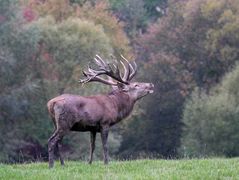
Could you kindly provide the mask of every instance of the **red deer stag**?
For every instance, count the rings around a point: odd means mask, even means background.
[[[83,71],[83,73],[86,78],[80,81],[81,83],[96,82],[100,82],[104,84],[111,85],[113,90],[109,93],[105,95],[86,96],[86,97],[76,95],[64,94],[50,100],[47,104],[48,110],[55,127],[55,131],[48,141],[49,165],[50,169],[54,164],[54,150],[57,149],[61,164],[64,165],[64,163],[61,152],[61,143],[63,136],[67,134],[70,131],[90,131],[90,150],[89,163],[92,163],[92,158],[95,147],[96,132],[100,132],[103,146],[104,163],[108,165],[108,154],[107,141],[109,128],[123,119],[130,114],[136,101],[148,94],[153,92],[154,85],[151,83],[130,82],[137,72],[137,67],[136,63],[130,63],[127,59],[122,56],[122,60],[120,62],[124,71],[123,75],[120,71],[118,64],[107,64],[100,56],[96,55],[95,62],[98,67],[98,70],[93,69],[89,66],[87,71]],[[99,76],[102,75],[108,76],[109,79],[105,79]]]

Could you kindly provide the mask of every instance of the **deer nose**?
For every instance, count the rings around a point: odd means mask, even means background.
[[[154,88],[154,84],[152,83],[150,83],[150,87],[153,88]]]
[[[150,91],[148,91],[150,94],[154,92],[154,84],[150,83],[149,82],[148,90]]]

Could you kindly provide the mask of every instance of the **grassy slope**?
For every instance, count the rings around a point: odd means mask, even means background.
[[[232,159],[209,159],[177,160],[148,160],[126,161],[120,161],[110,162],[109,166],[105,166],[100,162],[95,162],[91,165],[89,165],[84,162],[66,162],[66,167],[61,167],[57,162],[54,169],[49,170],[47,163],[37,163],[17,165],[8,165],[0,164],[0,178],[5,180],[10,179],[18,180],[19,179],[29,180],[38,179],[46,180],[47,179],[53,180],[54,179],[67,179],[71,180],[76,179],[107,179],[111,180],[116,179],[164,179],[212,179],[239,179],[239,158]]]

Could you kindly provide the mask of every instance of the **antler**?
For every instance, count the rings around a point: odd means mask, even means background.
[[[107,80],[100,77],[98,76],[102,75],[106,75],[121,83],[125,84],[129,84],[129,81],[135,76],[137,67],[136,63],[134,61],[134,67],[130,64],[128,60],[122,56],[121,56],[124,60],[126,62],[120,61],[124,69],[124,74],[122,78],[121,75],[118,64],[109,64],[104,61],[99,55],[96,55],[95,59],[94,57],[95,62],[99,68],[99,70],[95,70],[88,66],[88,70],[87,71],[83,71],[83,73],[86,78],[81,80],[80,79],[80,83],[86,83],[90,82],[95,81],[101,82],[108,85],[117,85],[117,82],[115,82],[109,79]]]
[[[126,66],[122,61],[120,61],[123,66],[125,71],[124,74],[123,79],[124,81],[128,81],[132,80],[132,78],[136,75],[137,71],[137,65],[134,60],[134,68],[132,65],[123,55],[121,55],[122,59],[126,62]]]

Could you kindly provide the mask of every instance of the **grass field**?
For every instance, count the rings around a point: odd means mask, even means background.
[[[123,161],[113,161],[107,166],[103,165],[103,163],[98,161],[90,165],[84,162],[67,161],[65,166],[61,167],[58,161],[55,165],[54,169],[48,169],[47,163],[38,163],[22,164],[10,165],[0,164],[0,179],[9,180],[7,179],[16,180],[20,179],[25,180],[48,180],[62,179],[67,180],[81,179],[85,180],[90,179],[104,179],[108,180],[121,179],[169,179],[204,179],[202,180],[211,179],[239,179],[239,158],[234,158],[232,159],[203,159],[181,160],[149,160]]]

